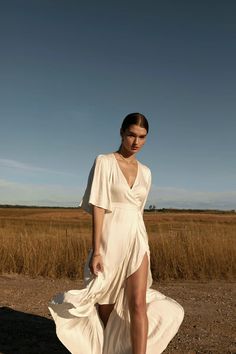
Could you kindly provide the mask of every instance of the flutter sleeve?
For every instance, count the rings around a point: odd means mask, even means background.
[[[148,167],[147,173],[146,186],[146,193],[145,197],[141,206],[141,211],[143,214],[144,209],[147,199],[148,196],[150,191],[152,180],[152,176],[151,171]]]
[[[86,189],[82,199],[78,205],[90,214],[92,214],[93,209],[92,205],[94,205],[105,209],[105,213],[112,213],[111,201],[110,184],[109,180],[110,172],[109,161],[105,155],[99,154],[95,159],[92,167],[89,174]]]

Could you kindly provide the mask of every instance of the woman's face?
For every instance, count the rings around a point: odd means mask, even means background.
[[[127,128],[126,128],[125,132],[121,132],[121,134],[123,138],[122,145],[125,149],[131,153],[135,153],[139,151],[145,143],[146,141],[147,132],[145,128],[139,126],[134,124],[135,125],[131,125]]]

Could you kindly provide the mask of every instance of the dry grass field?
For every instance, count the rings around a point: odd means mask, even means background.
[[[0,273],[15,273],[33,276],[45,276],[53,278],[67,277],[71,279],[81,279],[83,275],[83,266],[91,245],[91,216],[81,209],[23,208],[0,208]],[[163,213],[153,212],[144,212],[144,219],[148,234],[151,253],[151,266],[154,280],[189,279],[235,279],[236,229],[236,215],[232,213],[224,213],[220,214],[214,213]]]

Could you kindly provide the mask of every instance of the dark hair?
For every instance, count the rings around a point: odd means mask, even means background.
[[[148,122],[146,118],[143,114],[139,113],[129,113],[124,119],[121,126],[121,130],[124,132],[130,125],[137,125],[146,129],[146,130],[148,134],[149,126]]]

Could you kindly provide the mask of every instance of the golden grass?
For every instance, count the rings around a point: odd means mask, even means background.
[[[91,217],[83,211],[78,209],[14,208],[0,208],[0,273],[18,273],[36,276],[82,278],[83,274],[83,267],[89,250],[91,246]],[[236,218],[235,214],[187,213],[165,213],[145,212],[144,218],[148,234],[151,253],[151,267],[154,280],[175,279],[235,279],[235,263],[236,245],[235,241],[236,229]]]

